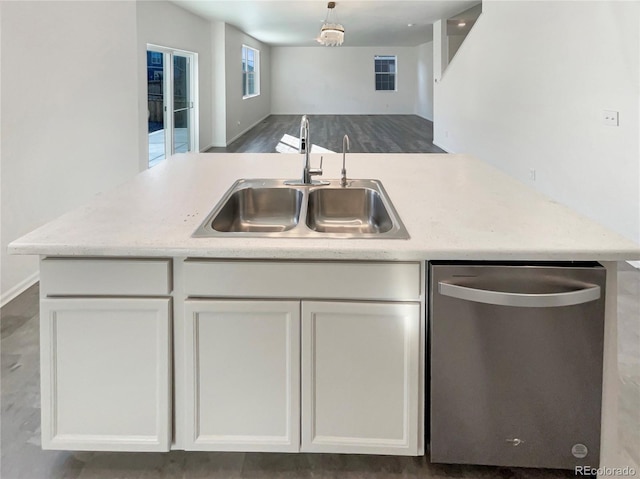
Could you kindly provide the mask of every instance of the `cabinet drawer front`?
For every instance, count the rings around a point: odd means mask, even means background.
[[[198,260],[186,259],[185,264],[185,293],[190,296],[203,297],[253,297],[310,298],[392,300],[420,300],[420,264],[405,262],[318,262],[234,261]]]
[[[42,294],[46,296],[89,295],[166,295],[172,292],[171,268],[171,259],[116,259],[44,258],[40,263],[40,281]]]

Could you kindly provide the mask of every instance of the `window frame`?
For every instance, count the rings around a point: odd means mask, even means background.
[[[374,90],[377,92],[398,92],[398,62],[397,55],[388,55],[374,55]],[[393,72],[389,71],[378,71],[378,60],[393,60]],[[391,78],[393,79],[393,89],[387,88],[378,88],[379,84],[379,78],[384,78],[382,77],[386,77],[388,85],[388,79]]]
[[[248,45],[243,44],[241,50],[242,99],[247,99],[256,97],[260,95],[260,50],[257,49]],[[254,59],[253,72],[245,68],[248,66],[248,56],[249,51],[253,52]],[[252,76],[254,89],[253,93],[249,93],[249,87],[250,83],[249,80]]]

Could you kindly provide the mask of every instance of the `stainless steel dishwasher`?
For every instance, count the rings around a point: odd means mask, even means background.
[[[430,307],[430,454],[431,462],[572,469],[576,466],[599,466],[606,268],[596,263],[536,264],[459,264],[432,262],[429,267]]]

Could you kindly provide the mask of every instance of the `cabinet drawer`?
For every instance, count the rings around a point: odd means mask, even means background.
[[[57,258],[49,257],[42,260],[40,266],[40,277],[41,291],[44,296],[117,295],[125,296],[134,295],[166,295],[172,292],[171,259],[149,259]]]
[[[384,300],[420,300],[420,263],[406,262],[345,262],[297,261],[237,261],[187,259],[184,264],[185,292],[188,296],[202,297],[305,298]]]

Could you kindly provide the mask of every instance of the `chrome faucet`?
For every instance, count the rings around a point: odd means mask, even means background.
[[[299,153],[304,154],[304,165],[302,183],[305,184],[312,184],[312,176],[318,175],[322,175],[322,159],[321,161],[320,168],[316,169],[312,169],[310,165],[310,148],[311,150],[309,121],[306,114],[302,116],[300,127],[300,140]]]
[[[343,187],[347,186],[346,166],[345,165],[346,155],[346,151],[350,151],[349,139],[348,135],[345,134],[343,138],[343,161],[341,173],[341,186]]]

